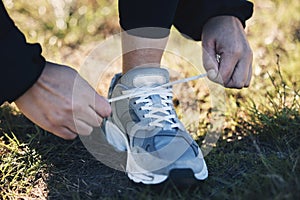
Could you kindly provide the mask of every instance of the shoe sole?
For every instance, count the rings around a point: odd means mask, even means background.
[[[203,168],[201,172],[195,174],[192,169],[171,169],[168,175],[155,174],[151,172],[146,171],[137,165],[134,165],[135,161],[133,157],[129,146],[127,137],[122,132],[118,127],[108,120],[105,123],[105,130],[106,138],[109,144],[113,146],[116,150],[122,152],[127,151],[127,158],[126,171],[128,176],[130,180],[134,181],[135,183],[152,184],[159,184],[165,181],[169,178],[173,183],[180,185],[184,183],[192,183],[206,179],[208,177],[208,173],[207,166],[204,160]],[[198,147],[199,152],[201,152],[200,148]],[[201,159],[203,158],[198,157]]]

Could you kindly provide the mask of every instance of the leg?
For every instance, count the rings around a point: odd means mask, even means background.
[[[168,40],[168,37],[160,38],[148,38],[131,35],[124,31],[121,35],[122,39],[123,64],[122,68],[123,70],[123,74],[124,74],[131,69],[135,68],[136,67],[141,67],[146,65],[149,67],[159,67],[160,65],[161,59]]]
[[[195,183],[199,180],[204,180],[208,175],[206,164],[200,149],[198,145],[189,134],[177,117],[172,100],[172,88],[168,87],[154,88],[169,83],[169,74],[167,70],[159,67],[168,37],[161,38],[163,39],[139,37],[123,32],[122,37],[123,65],[123,74],[117,74],[113,79],[110,87],[109,96],[111,102],[112,112],[112,116],[107,120],[104,128],[107,140],[117,151],[127,151],[126,171],[130,179],[137,183],[152,184],[158,184],[163,182],[170,178],[176,185],[187,186]]]

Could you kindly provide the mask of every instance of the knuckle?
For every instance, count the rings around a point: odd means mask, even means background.
[[[244,82],[235,80],[232,80],[225,86],[231,88],[242,89],[244,86],[245,85]]]
[[[66,99],[64,103],[64,108],[63,109],[65,113],[71,113],[72,112],[75,105],[74,106],[71,99]]]
[[[219,81],[220,82],[224,84],[225,85],[226,85],[231,82],[231,75],[230,71],[224,71]]]
[[[235,83],[234,86],[236,89],[242,89],[244,87],[244,83],[240,82],[239,83]]]
[[[93,130],[93,128],[91,127],[85,127],[84,129],[78,130],[79,135],[87,136],[91,134]]]
[[[235,49],[231,52],[234,57],[239,57],[243,54],[243,50],[241,48],[237,48]]]
[[[103,121],[104,120],[100,117],[99,116],[98,123],[97,125],[101,125]]]

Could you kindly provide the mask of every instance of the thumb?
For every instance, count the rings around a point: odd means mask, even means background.
[[[102,117],[106,117],[110,116],[111,112],[111,107],[107,100],[103,97],[96,93],[95,96],[95,110],[99,116],[100,115]]]
[[[219,72],[219,64],[218,60],[219,58],[219,54],[218,56],[213,48],[204,48],[203,46],[202,51],[202,55],[203,63],[204,67],[207,72],[207,74],[208,78],[212,81],[223,85],[222,77],[221,76]]]

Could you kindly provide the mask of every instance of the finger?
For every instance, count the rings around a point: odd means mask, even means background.
[[[235,69],[230,80],[229,81],[225,86],[225,87],[230,88],[235,88],[239,89],[243,88],[248,77],[248,75],[249,69],[245,70],[238,64]]]
[[[248,57],[243,57],[237,64],[235,68],[234,69],[233,73],[230,80],[225,86],[231,88],[235,88],[240,89],[244,87],[248,79],[249,75],[249,68],[251,64],[251,59],[250,61]]]
[[[207,75],[210,80],[221,84],[223,85],[223,82],[220,76],[219,75],[218,70],[219,64],[216,57],[216,52],[214,48],[215,47],[203,47],[206,45],[203,45],[202,52],[203,65],[206,71],[207,71]]]
[[[216,59],[216,52],[214,48],[215,47],[211,45],[207,45],[203,44],[202,49],[202,55],[203,65],[205,69],[208,73],[208,78],[211,80],[215,80],[217,76],[218,69],[218,65],[219,65]]]
[[[49,131],[51,132],[57,136],[62,138],[66,140],[72,140],[76,138],[77,137],[77,133],[74,132],[68,128],[64,127],[59,130]]]
[[[98,115],[102,117],[102,118],[109,117],[111,113],[111,107],[107,100],[103,97],[97,94],[95,96],[95,101],[94,105],[90,105],[95,111]]]
[[[224,85],[224,86],[228,87],[228,83],[231,81],[233,74],[235,70],[235,68],[238,63],[238,56],[234,56],[232,53],[228,53],[224,52],[221,56],[219,71],[220,75],[222,78]]]
[[[103,119],[103,117],[99,115],[99,114],[95,112],[95,110],[90,107],[89,106],[89,110],[92,112],[89,116],[93,116],[92,115],[93,112],[94,117],[90,120],[92,121],[88,120],[86,122],[90,125],[96,127],[97,127],[101,126]]]
[[[93,130],[93,127],[89,125],[85,122],[81,120],[75,120],[75,129],[77,134],[85,136],[90,135],[90,134]]]
[[[70,121],[66,121],[64,124],[63,128],[67,130],[68,130],[69,133],[72,133],[76,135],[88,135],[92,132],[93,128],[94,127],[90,125],[86,122],[80,119],[76,118],[73,119],[75,120]]]
[[[216,52],[214,48],[210,47],[204,47],[202,48],[203,50],[202,56],[203,58],[203,64],[206,71],[208,71],[212,70],[217,72],[218,70],[218,63],[216,57]]]
[[[60,119],[56,120],[58,121],[53,121],[49,118],[47,116],[44,120],[45,123],[40,123],[39,126],[45,130],[52,133],[57,136],[67,140],[72,140],[76,138],[78,134],[77,133],[74,125],[74,121],[69,119],[67,119],[64,121],[64,125],[59,121]],[[41,119],[43,117],[41,116],[37,116]],[[74,127],[73,129],[69,127]],[[34,123],[36,123],[35,120]]]
[[[100,126],[102,120],[101,116],[98,115],[92,107],[88,106],[84,111],[74,113],[74,117],[79,120],[83,121],[89,125],[95,127]]]
[[[249,54],[245,54],[239,61],[236,66],[233,73],[230,81],[226,86],[226,87],[235,88],[241,89],[242,88],[245,86],[249,78],[249,74],[250,70],[253,71],[249,68],[251,68],[252,58]]]

